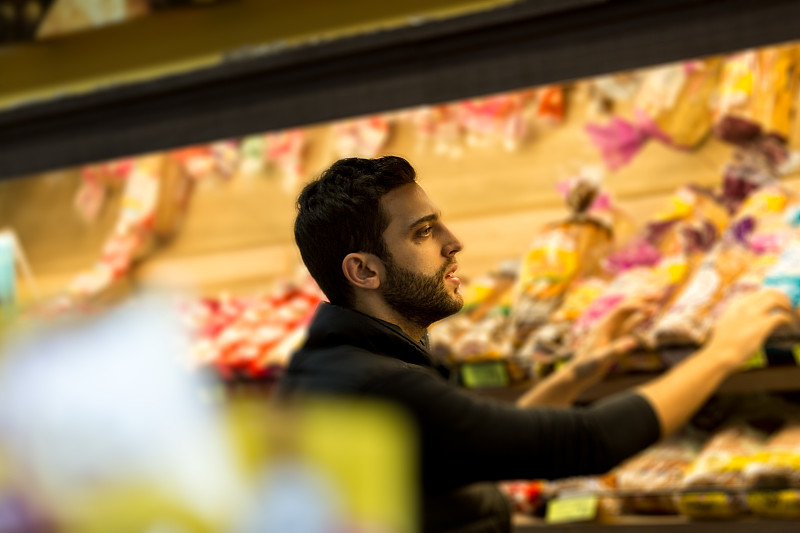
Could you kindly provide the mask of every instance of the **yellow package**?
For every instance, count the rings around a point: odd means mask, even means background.
[[[707,59],[658,67],[647,72],[636,102],[639,123],[648,122],[664,135],[667,141],[674,146],[689,148],[695,147],[710,134],[713,118],[711,100],[718,84],[722,68],[722,62],[720,58]]]
[[[800,52],[797,45],[785,45],[764,48],[758,52],[758,60],[759,76],[754,86],[752,101],[752,117],[762,127],[764,132],[776,134],[786,140],[790,136],[791,128],[792,111],[797,92],[800,61]]]

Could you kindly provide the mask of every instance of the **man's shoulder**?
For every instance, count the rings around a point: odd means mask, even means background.
[[[334,346],[311,349],[304,348],[297,351],[292,358],[290,364],[290,369],[294,366],[306,368],[321,368],[346,366],[352,368],[391,369],[422,368],[418,365],[408,363],[389,354],[385,354],[362,347],[348,344],[341,344]]]
[[[394,357],[368,350],[360,347],[344,344],[312,350],[302,349],[293,356],[284,378],[285,382],[303,389],[326,391],[358,392],[371,389],[375,384],[406,373],[430,374],[431,370],[419,365],[408,363]]]

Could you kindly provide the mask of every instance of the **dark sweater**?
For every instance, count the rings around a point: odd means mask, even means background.
[[[442,525],[457,506],[452,500],[463,493],[466,500],[474,490],[466,486],[479,482],[529,478],[557,478],[604,473],[621,461],[655,442],[660,437],[658,420],[650,404],[638,394],[621,394],[587,408],[561,409],[540,408],[524,409],[477,397],[456,387],[446,379],[447,370],[435,362],[423,343],[416,342],[394,325],[352,310],[322,303],[312,323],[306,343],[293,357],[279,388],[279,395],[286,396],[300,391],[313,393],[366,396],[392,401],[405,408],[417,424],[420,436],[425,521],[429,530],[446,530],[445,526],[432,526],[431,520]],[[502,531],[505,526],[486,525],[469,531]],[[505,512],[495,504],[490,514]],[[481,517],[472,517],[473,526]]]

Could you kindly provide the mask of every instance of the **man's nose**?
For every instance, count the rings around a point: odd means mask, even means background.
[[[448,237],[447,243],[443,249],[443,255],[447,257],[452,257],[463,249],[463,245],[461,241],[448,229],[446,233]]]

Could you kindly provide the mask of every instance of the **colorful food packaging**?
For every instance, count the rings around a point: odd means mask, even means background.
[[[687,489],[713,487],[746,488],[747,482],[743,472],[744,467],[752,456],[762,451],[767,439],[766,434],[743,422],[732,422],[714,434],[703,447],[695,460],[688,469],[682,481],[682,488]]]
[[[719,96],[715,114],[717,118],[716,132],[721,138],[730,142],[740,143],[758,129],[785,141],[791,136],[791,128],[792,112],[797,94],[800,56],[796,44],[769,47],[759,50],[749,50],[731,55],[724,62],[722,79],[719,90]],[[732,118],[736,119],[737,128],[731,128],[731,123],[725,124],[724,120]]]
[[[287,282],[279,284],[269,296],[234,298],[225,296],[218,298],[206,298],[186,303],[182,309],[185,322],[194,336],[193,356],[196,364],[213,368],[226,379],[270,377],[288,364],[289,357],[302,343],[305,337],[306,328],[322,298],[322,294],[310,278],[302,285]]]
[[[499,483],[499,487],[511,503],[516,513],[533,514],[542,506],[544,502],[542,493],[544,482],[536,480],[529,481],[523,480]]]
[[[743,473],[751,488],[747,497],[749,507],[754,514],[767,518],[784,519],[800,519],[800,421],[792,419],[770,437],[762,451],[756,454],[744,468]]]
[[[597,198],[598,184],[587,179],[577,178],[571,182],[566,197],[573,214],[566,221],[546,226],[534,239],[523,259],[517,284],[514,290],[512,310],[512,324],[515,344],[520,345],[533,330],[547,322],[551,313],[558,308],[570,283],[578,277],[590,275],[599,269],[600,261],[612,247],[612,231],[608,224],[601,221],[590,208]]]
[[[719,79],[722,63],[718,57],[704,60],[677,63],[651,68],[641,74],[642,80],[635,102],[635,119],[631,122],[615,116],[607,125],[588,124],[585,128],[593,143],[598,146],[609,169],[615,170],[627,164],[650,138],[654,138],[666,144],[680,148],[694,148],[710,133],[713,119],[711,99]]]
[[[733,518],[746,513],[748,509],[745,490],[748,486],[743,470],[753,456],[761,451],[766,441],[766,434],[744,423],[733,422],[712,436],[704,446],[695,460],[688,469],[682,481],[683,493],[678,496],[677,504],[682,514],[695,518]]]
[[[626,493],[623,499],[624,509],[628,512],[650,514],[677,514],[678,510],[673,493],[680,489],[684,474],[699,453],[705,435],[685,430],[679,434],[668,438],[652,446],[621,465],[615,469],[617,488]]]
[[[754,488],[769,489],[800,488],[800,419],[791,419],[770,437],[761,451],[753,456],[750,462],[744,467],[743,474],[748,485]]]
[[[669,201],[668,209],[654,217],[641,234],[620,250],[608,256],[603,262],[604,270],[615,278],[607,286],[600,297],[596,298],[574,323],[573,338],[580,339],[605,315],[630,298],[638,298],[648,295],[662,305],[667,304],[700,261],[704,253],[711,248],[727,225],[729,217],[725,208],[708,192],[702,189],[687,186],[680,189]],[[645,331],[653,326],[652,322],[642,326],[641,332],[643,339],[647,336]]]
[[[728,243],[718,245],[703,261],[683,288],[678,296],[658,320],[652,331],[653,343],[659,346],[670,346],[702,343],[711,327],[713,318],[711,312],[715,305],[723,298],[730,284],[744,272],[752,255],[743,247]]]
[[[512,354],[511,339],[509,332],[509,320],[507,316],[502,314],[494,314],[485,317],[479,321],[472,323],[471,327],[455,340],[452,346],[451,358],[460,362],[507,358]]]
[[[510,311],[510,292],[516,278],[517,262],[508,262],[500,265],[498,270],[478,277],[464,285],[463,295],[464,305],[459,313],[438,322],[429,328],[429,345],[432,353],[440,357],[459,362],[466,360],[494,359],[508,355],[510,347],[506,346],[507,342],[511,338],[508,332],[508,315]]]

